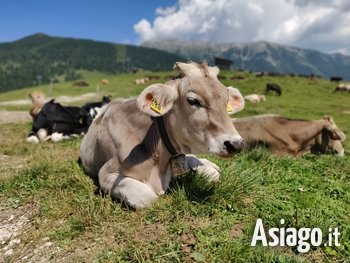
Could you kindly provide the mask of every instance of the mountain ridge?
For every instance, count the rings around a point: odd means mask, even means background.
[[[317,50],[309,49],[304,49],[299,47],[284,45],[266,41],[246,42],[218,43],[196,42],[177,40],[158,40],[143,42],[141,46],[149,47],[177,54],[189,60],[199,61],[206,60],[212,65],[214,61],[214,57],[218,57],[234,61],[235,68],[256,71],[271,71],[286,74],[294,73],[307,75],[312,74],[320,75],[328,78],[335,75],[350,80],[350,56],[337,53],[326,54]]]

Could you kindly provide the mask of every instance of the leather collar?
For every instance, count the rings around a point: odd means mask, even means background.
[[[174,147],[171,142],[167,133],[164,122],[163,116],[159,116],[161,117],[156,117],[152,119],[156,122],[156,124],[161,138],[168,152],[173,156],[179,155],[179,154]]]

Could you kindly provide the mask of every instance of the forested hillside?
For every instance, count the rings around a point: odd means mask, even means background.
[[[135,68],[139,68],[156,71],[161,70],[169,70],[176,61],[183,60],[180,56],[149,48],[95,41],[67,38],[53,37],[43,34],[36,34],[13,42],[0,44],[0,92],[11,90],[28,86],[75,79],[82,78],[76,71],[82,69],[93,71],[100,71],[106,73],[128,72]]]

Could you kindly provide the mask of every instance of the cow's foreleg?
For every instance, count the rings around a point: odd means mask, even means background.
[[[146,184],[139,181],[130,177],[118,176],[112,189],[111,196],[117,198],[117,199],[127,203],[130,206],[136,209],[143,208],[149,206],[157,197],[157,196],[153,189]]]
[[[153,189],[146,184],[139,181],[130,177],[120,175],[116,164],[114,159],[112,159],[103,166],[100,171],[98,175],[99,180],[99,184],[102,190],[113,198],[117,199],[124,202],[135,209],[142,208],[149,206],[157,197],[157,196]]]
[[[206,159],[200,158],[195,157],[197,156],[191,155],[186,155],[186,159],[188,163],[192,170],[196,171],[198,173],[204,174],[208,179],[210,181],[218,181],[220,177],[220,168],[214,163]]]

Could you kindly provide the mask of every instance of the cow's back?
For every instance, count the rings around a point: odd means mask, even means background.
[[[281,120],[281,116],[277,115],[269,114],[265,114],[267,115],[263,115],[252,117],[248,117],[236,119],[232,120],[236,128],[239,133],[243,137],[245,142],[251,141],[249,140],[253,138],[256,140],[258,138],[264,139],[266,140],[267,139],[262,137],[268,132],[273,129],[276,129],[278,125],[275,125]]]
[[[265,115],[236,119],[234,119],[234,124],[236,128],[239,133],[243,138],[245,142],[246,147],[253,147],[257,145],[262,144],[269,148],[274,149],[284,148],[284,142],[289,139],[290,123],[287,118],[285,118],[279,115],[269,114]]]

